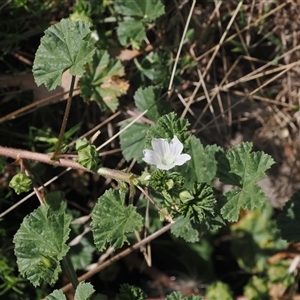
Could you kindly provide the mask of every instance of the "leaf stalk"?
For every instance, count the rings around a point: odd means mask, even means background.
[[[65,131],[69,115],[71,106],[73,93],[74,89],[76,76],[74,75],[72,75],[71,83],[70,85],[70,89],[68,97],[64,115],[60,131],[57,144],[53,155],[51,159],[54,160],[59,160],[58,156],[60,151],[60,149]]]

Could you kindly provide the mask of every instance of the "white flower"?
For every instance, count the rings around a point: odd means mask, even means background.
[[[163,138],[158,139],[154,138],[152,139],[151,143],[153,150],[146,149],[142,151],[144,155],[143,160],[147,163],[156,165],[157,168],[163,170],[168,170],[178,165],[179,166],[183,165],[186,162],[191,159],[191,156],[187,154],[181,154],[183,149],[183,145],[178,139],[175,135],[169,144],[168,139],[161,139]]]

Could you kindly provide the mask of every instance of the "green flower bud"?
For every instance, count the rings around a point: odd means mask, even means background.
[[[16,193],[19,194],[23,192],[27,192],[31,189],[32,185],[32,181],[28,176],[23,173],[18,173],[12,178],[9,184],[10,187],[13,188]]]
[[[169,179],[165,182],[167,189],[167,190],[171,190],[174,186],[174,182],[173,179]]]
[[[195,198],[189,193],[189,192],[185,190],[186,191],[183,191],[179,193],[179,197],[182,202],[187,202]]]
[[[151,174],[150,174],[147,172],[143,172],[139,178],[138,179],[139,182],[144,185],[148,185],[151,178]]]

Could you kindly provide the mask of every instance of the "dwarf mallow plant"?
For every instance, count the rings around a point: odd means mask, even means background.
[[[176,166],[180,166],[187,162],[187,161],[191,159],[191,156],[187,154],[181,154],[183,149],[183,145],[175,135],[174,138],[169,143],[167,139],[158,138],[160,139],[154,138],[152,139],[151,143],[153,150],[147,149],[143,150],[144,158],[143,156],[143,161],[150,164],[156,165],[157,169],[164,170],[169,170]]]
[[[165,223],[153,221],[152,234],[131,246],[77,279],[73,266],[68,257],[70,232],[73,217],[69,214],[63,193],[55,191],[46,195],[37,209],[25,217],[14,238],[15,252],[20,273],[36,287],[45,282],[53,285],[58,279],[62,263],[72,283],[60,290],[56,290],[45,299],[66,299],[63,294],[73,286],[79,296],[75,299],[86,300],[95,292],[90,284],[77,282],[86,279],[110,264],[144,245],[171,228],[171,233],[189,243],[199,241],[202,235],[226,226],[226,222],[235,222],[239,220],[240,210],[253,210],[264,205],[267,198],[257,181],[266,176],[265,172],[275,161],[262,151],[252,152],[252,144],[248,142],[238,144],[227,151],[216,145],[203,146],[200,140],[187,132],[189,125],[188,121],[177,117],[175,113],[167,111],[167,107],[160,108],[157,102],[157,90],[152,86],[145,88],[139,88],[134,97],[135,105],[151,120],[154,125],[139,123],[125,124],[120,135],[120,143],[124,157],[128,162],[134,158],[144,166],[143,162],[155,165],[156,169],[140,174],[128,173],[99,166],[101,162],[96,147],[86,140],[80,140],[75,144],[78,155],[77,164],[73,159],[61,158],[58,153],[57,159],[51,159],[51,155],[4,147],[0,146],[0,156],[12,157],[19,161],[27,159],[34,160],[62,167],[69,167],[84,170],[114,179],[118,182],[118,188],[107,190],[96,202],[91,213],[91,228],[93,236],[94,249],[101,252],[110,247],[117,249],[133,241],[133,232],[138,236],[145,224],[143,215],[131,201],[127,201],[128,193],[131,199],[138,189],[157,213],[150,215],[162,219]],[[74,24],[67,19],[48,30],[36,55],[33,72],[37,83],[44,84],[51,89],[60,83],[62,72],[69,70],[73,76],[82,75],[85,69],[84,65],[92,61],[94,50],[90,35],[89,24],[82,21]],[[290,216],[300,219],[299,200],[297,204],[288,206],[277,224],[288,241],[300,241],[300,230],[291,232],[288,228],[297,228]],[[132,296],[137,291],[130,287],[120,299],[147,299],[142,292],[138,298]],[[224,193],[217,191],[214,185],[216,179],[233,188]],[[65,65],[57,63],[65,50],[70,57]],[[14,189],[18,192],[24,192],[24,184],[17,179]],[[183,299],[177,295],[167,297],[168,300]],[[4,161],[0,160],[0,170],[5,168]],[[171,170],[174,166],[185,166]],[[81,88],[85,88],[83,79]],[[184,148],[188,154],[182,153]],[[32,187],[28,182],[28,190]],[[194,300],[202,298],[195,296]],[[86,261],[88,265],[93,261]],[[83,249],[87,246],[82,244]]]

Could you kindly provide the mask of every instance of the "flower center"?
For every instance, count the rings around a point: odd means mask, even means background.
[[[161,163],[164,165],[170,165],[174,164],[175,160],[174,156],[170,154],[165,154],[163,158],[161,159]]]

